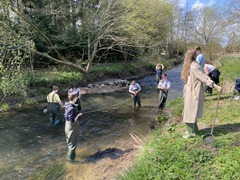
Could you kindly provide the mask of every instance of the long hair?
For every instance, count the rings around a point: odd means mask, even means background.
[[[194,49],[191,49],[187,51],[184,57],[184,61],[181,75],[181,78],[183,81],[185,85],[187,82],[188,77],[190,74],[190,66],[192,63],[192,62],[196,60],[196,53]]]

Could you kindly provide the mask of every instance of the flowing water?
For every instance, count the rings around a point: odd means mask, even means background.
[[[156,88],[155,75],[149,75],[136,81],[143,87],[140,95],[142,103],[142,108],[136,111],[132,109],[130,96],[127,89],[126,91],[103,94],[82,95],[81,99],[84,113],[80,122],[80,134],[76,154],[76,160],[73,164],[66,162],[66,158],[67,146],[65,140],[64,125],[57,127],[52,127],[48,124],[49,120],[48,114],[42,112],[47,103],[41,103],[22,110],[1,114],[0,123],[0,179],[103,179],[99,171],[99,177],[94,178],[90,175],[94,174],[94,169],[99,162],[105,157],[104,153],[118,152],[110,158],[115,159],[119,158],[131,150],[127,148],[132,139],[129,133],[134,132],[144,137],[151,133],[150,126],[158,114],[158,92]],[[172,84],[171,89],[169,93],[168,100],[181,96],[183,87],[180,77],[181,65],[166,72]],[[66,176],[66,174],[71,174],[71,176]]]

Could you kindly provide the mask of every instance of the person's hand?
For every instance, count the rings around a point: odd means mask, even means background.
[[[78,117],[82,116],[83,113],[80,113],[76,116]]]
[[[222,92],[222,88],[219,86],[215,84],[214,85],[214,86],[219,93],[221,94]]]
[[[81,115],[82,116],[83,113],[79,113],[75,118],[75,122],[74,120],[75,123]]]

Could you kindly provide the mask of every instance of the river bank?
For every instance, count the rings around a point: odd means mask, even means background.
[[[50,71],[37,72],[29,77],[29,84],[26,90],[21,94],[17,94],[5,97],[0,93],[0,97],[2,100],[0,103],[0,113],[12,110],[17,110],[42,102],[46,101],[46,95],[50,92],[53,85],[56,85],[60,87],[59,93],[60,97],[66,98],[67,92],[71,84],[78,84],[82,90],[82,94],[107,93],[117,91],[121,91],[126,90],[129,83],[132,79],[138,79],[146,75],[154,73],[155,64],[159,62],[153,61],[149,62],[145,62],[133,63],[127,68],[122,64],[116,64],[116,68],[114,64],[115,63],[109,64],[94,65],[99,67],[91,73],[85,76],[81,74],[73,72],[64,72],[58,71],[54,72]],[[160,62],[164,64],[166,70],[182,62],[182,58],[168,59],[165,58]],[[108,65],[110,68],[105,69]]]
[[[136,163],[128,170],[123,174],[119,175],[117,179],[131,180],[136,179],[155,179],[222,179],[226,180],[231,179],[239,179],[240,175],[240,162],[238,157],[240,152],[240,145],[239,141],[240,135],[240,126],[239,105],[240,101],[236,101],[232,100],[232,90],[235,80],[239,75],[240,70],[240,66],[236,66],[240,61],[239,56],[234,58],[226,57],[219,60],[222,66],[218,66],[221,73],[220,80],[224,94],[222,94],[220,98],[216,123],[213,133],[215,139],[213,144],[207,145],[203,143],[203,136],[207,133],[211,132],[213,116],[216,109],[217,94],[216,90],[212,96],[206,96],[205,99],[204,115],[202,119],[199,119],[198,125],[199,129],[199,135],[195,138],[186,139],[182,138],[186,129],[185,125],[182,121],[183,98],[178,98],[171,101],[167,104],[168,119],[164,126],[155,130],[149,141],[145,144],[143,149],[136,159]]]
[[[72,163],[66,161],[66,155],[67,149],[64,132],[64,126],[53,127],[48,124],[49,120],[48,114],[41,113],[47,102],[41,103],[24,109],[7,113],[1,117],[0,126],[2,128],[0,132],[1,140],[0,144],[4,144],[0,154],[0,159],[2,163],[1,170],[1,176],[6,179],[11,179],[17,173],[19,179],[85,179],[89,180],[102,179],[113,179],[117,174],[122,173],[131,167],[142,148],[144,143],[148,142],[148,136],[152,133],[153,125],[159,112],[157,107],[158,99],[158,92],[156,89],[155,75],[151,74],[137,80],[142,86],[141,96],[142,104],[142,108],[136,111],[132,109],[130,96],[127,90],[110,93],[106,93],[84,94],[82,98],[83,114],[82,120],[80,123],[80,133],[78,146],[76,154],[76,162]],[[178,77],[181,70],[181,65],[168,71],[169,78],[174,79],[172,90],[169,96],[169,100],[176,97],[179,87],[178,82],[181,82]],[[12,143],[7,143],[10,139]],[[24,160],[24,164],[20,163]]]

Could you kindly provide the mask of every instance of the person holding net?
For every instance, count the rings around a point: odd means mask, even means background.
[[[183,117],[183,122],[185,122],[187,127],[187,134],[182,137],[185,138],[195,137],[198,131],[197,120],[197,119],[202,117],[203,115],[204,103],[204,88],[205,84],[208,86],[216,88],[219,93],[221,92],[221,87],[217,85],[212,81],[210,77],[205,74],[202,70],[199,64],[196,60],[196,54],[195,50],[192,49],[187,51],[184,58],[184,62],[182,70],[181,77],[184,83],[183,96],[184,100]]]

